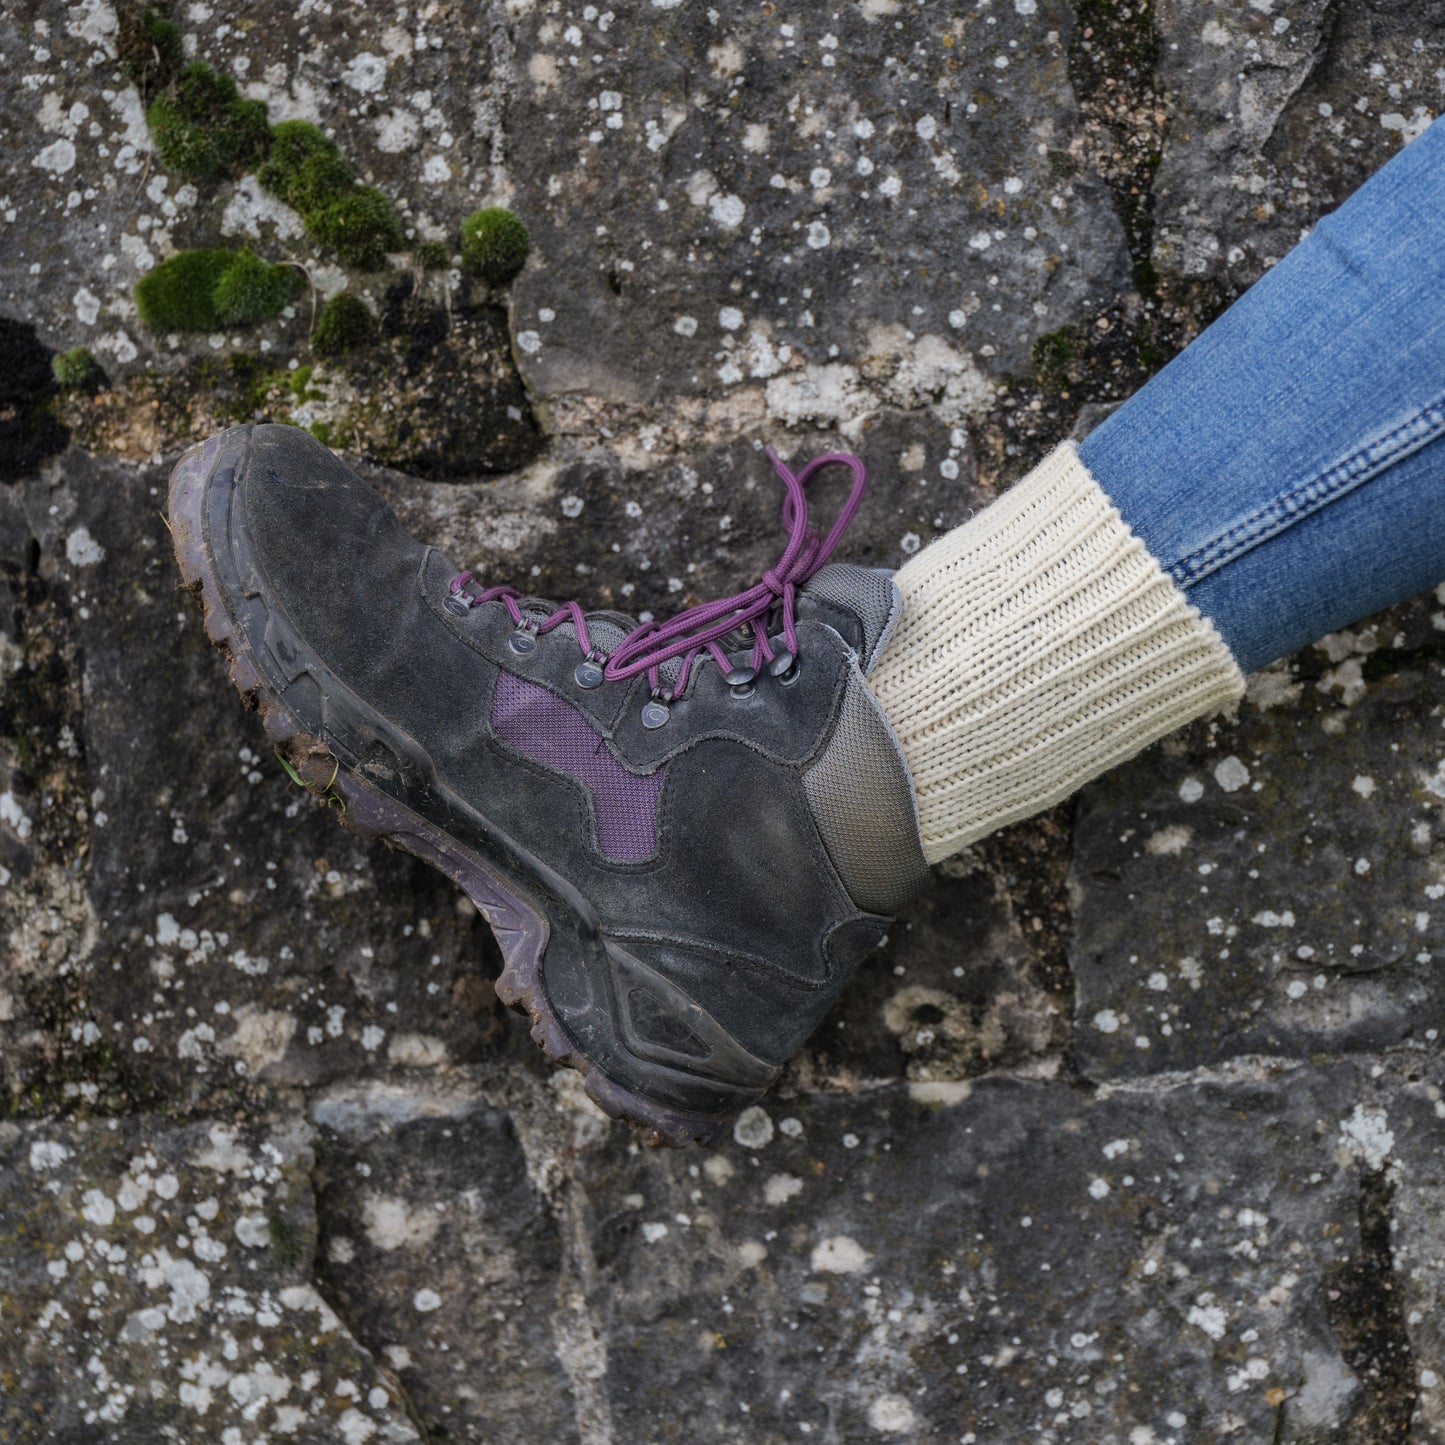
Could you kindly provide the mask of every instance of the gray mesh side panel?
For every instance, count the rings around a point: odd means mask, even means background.
[[[803,775],[803,785],[829,856],[855,904],[866,911],[891,915],[917,892],[930,875],[922,850],[910,776],[893,734],[860,674],[850,667],[838,722],[823,755]]]
[[[825,601],[844,607],[860,619],[864,630],[864,645],[859,665],[866,676],[892,631],[901,608],[901,597],[890,572],[848,563],[829,563],[804,585],[803,591]]]

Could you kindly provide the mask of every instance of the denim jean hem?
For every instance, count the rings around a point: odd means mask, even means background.
[[[1445,433],[1445,395],[1441,395],[1403,422],[1357,449],[1316,476],[1281,493],[1201,547],[1166,566],[1166,572],[1185,591],[1210,574],[1368,482]]]

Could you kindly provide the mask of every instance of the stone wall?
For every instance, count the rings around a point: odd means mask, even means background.
[[[491,989],[500,960],[472,906],[416,861],[357,841],[287,779],[238,705],[177,581],[162,515],[166,470],[188,441],[239,418],[290,419],[356,457],[411,527],[494,580],[658,614],[751,580],[775,555],[777,490],[760,448],[858,450],[875,479],[846,555],[894,566],[1125,397],[1440,109],[1445,73],[1441,0],[992,0],[717,6],[686,0],[397,5],[176,3],[186,47],[282,119],[316,121],[399,210],[409,248],[383,274],[346,271],[249,174],[191,184],[162,168],[118,51],[127,17],[102,0],[0,7],[0,879],[0,1429],[6,1442],[849,1442],[882,1439],[979,1445],[1445,1441],[1445,1130],[1438,1031],[1445,1026],[1441,603],[1424,596],[1257,675],[1237,715],[1185,730],[1062,808],[946,862],[768,1101],[716,1152],[646,1152],[541,1061]],[[134,283],[178,248],[226,244],[303,266],[306,286],[280,318],[237,333],[153,335],[137,319]],[[531,231],[532,258],[503,288],[417,256],[485,204],[509,205]],[[320,303],[342,290],[367,301],[380,339],[342,359],[318,359],[309,338]],[[50,356],[83,344],[107,373],[103,389],[55,387]]]

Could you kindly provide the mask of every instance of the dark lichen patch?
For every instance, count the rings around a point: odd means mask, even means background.
[[[77,346],[53,358],[52,371],[56,384],[64,391],[94,392],[106,384],[106,377],[103,369],[93,353],[85,346]]]
[[[281,1213],[268,1216],[267,1226],[269,1251],[272,1259],[281,1269],[290,1269],[310,1259],[314,1253],[314,1234]]]
[[[1047,391],[1063,392],[1070,386],[1072,369],[1084,354],[1085,342],[1082,328],[1076,325],[1065,325],[1038,338],[1032,347],[1031,356],[1035,377],[1040,387]]]
[[[147,122],[161,162],[168,169],[192,180],[206,180],[253,165],[265,152],[269,139],[266,110],[261,102],[242,99],[233,80],[198,61],[184,68],[169,87],[146,109]]]
[[[268,421],[283,420],[291,402],[290,373],[254,354],[234,353],[219,360],[208,358],[197,365],[193,378],[212,398],[213,414],[222,424],[241,421]]]
[[[348,357],[348,377],[360,400],[335,415],[331,441],[378,461],[432,480],[518,470],[539,453],[543,442],[513,360],[505,314],[497,307],[446,307],[427,296],[413,293],[409,278],[403,278],[389,292],[378,343]]]
[[[145,99],[168,86],[177,78],[184,63],[183,37],[179,28],[155,7],[131,4],[118,7],[117,55],[124,72]]]
[[[505,284],[523,268],[530,249],[530,240],[525,226],[513,212],[501,207],[488,207],[473,212],[462,223],[462,257],[465,268],[491,284]]]
[[[358,297],[344,294],[334,297],[326,303],[319,316],[312,338],[312,347],[318,355],[325,357],[337,357],[346,355],[371,342],[376,334],[376,325],[369,309]]]
[[[32,473],[43,459],[63,449],[69,439],[67,430],[52,412],[51,403],[58,391],[50,352],[38,339],[35,326],[0,315],[0,482],[12,482]]]

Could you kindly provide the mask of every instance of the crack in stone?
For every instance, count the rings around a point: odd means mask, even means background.
[[[307,1177],[317,1226],[313,1242],[312,1255],[307,1265],[307,1275],[318,1294],[359,1347],[369,1355],[378,1376],[394,1394],[401,1409],[417,1433],[422,1445],[437,1445],[420,1411],[402,1382],[399,1373],[384,1362],[383,1357],[373,1348],[341,1302],[340,1297],[330,1289],[323,1272],[317,1268],[316,1244],[322,1236],[322,1194],[317,1182],[318,1166],[315,1162]]]
[[[1379,1445],[1408,1441],[1417,1393],[1415,1368],[1391,1242],[1395,1183],[1387,1168],[1362,1173],[1358,1201],[1360,1244],[1358,1256],[1339,1265],[1327,1282],[1325,1308],[1345,1360],[1358,1379],[1364,1397],[1341,1440]]]

